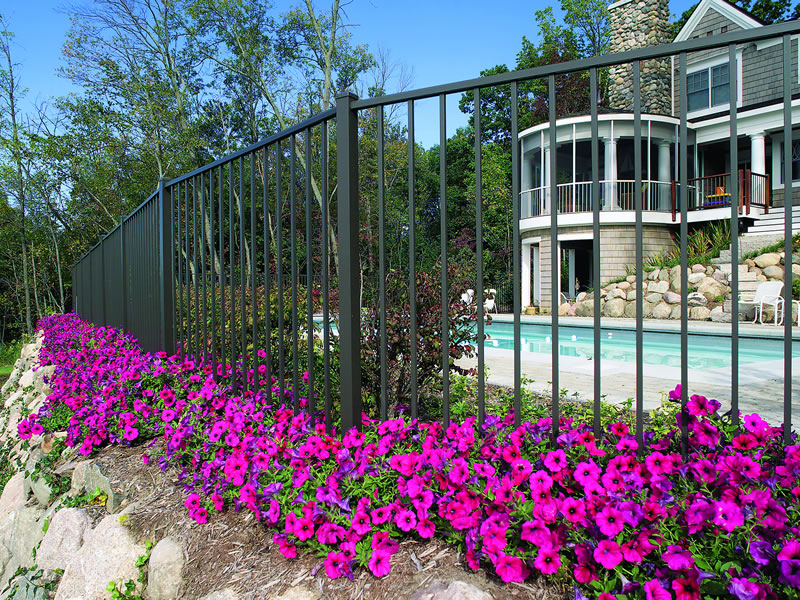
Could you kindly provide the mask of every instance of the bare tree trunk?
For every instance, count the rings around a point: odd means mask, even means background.
[[[33,291],[35,302],[36,310],[39,317],[43,314],[39,300],[38,292],[37,287],[37,282],[35,260],[35,256],[32,252],[31,257],[32,272],[33,286]]]

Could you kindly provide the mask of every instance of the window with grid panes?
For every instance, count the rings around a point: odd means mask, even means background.
[[[729,65],[726,63],[687,74],[687,86],[688,112],[724,105],[730,103],[730,88]]]

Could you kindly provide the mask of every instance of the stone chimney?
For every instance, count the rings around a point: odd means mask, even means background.
[[[617,53],[648,46],[669,43],[669,13],[668,0],[619,0],[608,6],[610,39],[610,52]],[[640,83],[642,112],[647,113],[669,115],[671,110],[670,64],[668,58],[654,60],[642,61],[640,69],[641,75]],[[629,63],[612,67],[609,71],[608,108],[633,111],[633,90],[632,67]]]

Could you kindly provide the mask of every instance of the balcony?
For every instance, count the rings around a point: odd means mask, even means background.
[[[731,173],[688,179],[687,184],[688,211],[695,211],[730,206]],[[672,213],[673,221],[680,212],[680,183],[675,181],[642,180],[642,211]],[[739,214],[750,214],[751,207],[759,207],[768,212],[770,201],[770,180],[768,176],[741,169],[737,175],[739,207]],[[635,180],[604,180],[600,182],[600,211],[635,211]],[[557,213],[570,214],[592,212],[592,181],[557,184]],[[549,185],[521,191],[521,219],[550,215],[550,191]]]

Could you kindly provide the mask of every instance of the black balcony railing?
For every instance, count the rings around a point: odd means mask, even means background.
[[[366,332],[380,336],[380,416],[386,419],[388,331],[386,297],[387,259],[384,109],[398,104],[407,109],[408,151],[407,256],[402,265],[407,276],[410,311],[404,327],[412,341],[408,353],[411,416],[417,416],[419,397],[417,362],[420,339],[417,287],[420,276],[417,252],[414,122],[415,102],[437,97],[440,109],[440,207],[448,204],[445,115],[446,95],[469,93],[474,98],[475,230],[474,289],[481,290],[499,282],[485,280],[480,99],[484,89],[508,85],[512,139],[519,130],[519,83],[538,79],[547,84],[550,123],[556,122],[556,78],[568,73],[589,72],[592,180],[589,192],[562,198],[555,176],[550,178],[549,197],[559,199],[550,212],[550,244],[557,246],[557,214],[580,203],[592,210],[594,239],[598,239],[602,194],[599,174],[598,85],[600,70],[615,64],[632,63],[634,173],[642,173],[641,62],[655,58],[673,57],[679,80],[686,80],[688,53],[713,49],[727,50],[731,76],[731,106],[736,106],[736,46],[779,36],[783,45],[782,106],[784,139],[792,139],[792,36],[800,33],[800,22],[792,21],[771,26],[530,69],[363,100],[346,93],[337,98],[337,107],[176,179],[160,181],[158,190],[74,266],[74,308],[85,320],[122,327],[137,336],[147,350],[180,351],[212,364],[215,372],[233,368],[242,388],[257,389],[274,376],[280,393],[289,387],[298,390],[299,370],[313,361],[317,343],[323,347],[324,380],[315,382],[312,368],[307,386],[311,415],[316,414],[316,399],[323,401],[325,424],[331,427],[334,403],[338,403],[342,430],[362,423],[362,318],[369,307],[379,316],[375,329]],[[359,118],[368,112],[376,123],[377,205],[378,285],[372,307],[362,306],[360,271],[360,170],[369,168],[359,160]],[[512,143],[512,215],[514,367],[514,415],[519,422],[521,410],[520,312],[521,308],[520,185],[520,144]],[[449,421],[450,332],[447,319],[449,234],[448,210],[439,210],[441,245],[439,283],[441,290],[441,412],[444,423]],[[681,363],[682,405],[685,409],[688,391],[687,202],[677,208],[681,215]],[[642,214],[654,188],[637,176],[612,198],[635,212],[636,271],[642,273]],[[643,298],[641,277],[636,280],[636,435],[643,446]],[[680,87],[677,186],[689,189],[686,85]],[[600,294],[594,294],[594,426],[599,436],[602,389],[600,339]],[[552,314],[552,436],[559,435],[559,317]],[[791,421],[791,320],[785,318],[783,395],[787,440]],[[732,321],[731,409],[738,415],[738,322]],[[478,420],[483,423],[485,407],[483,344],[478,344]],[[731,229],[736,232],[742,191],[730,185]],[[730,163],[737,164],[737,110],[730,113]],[[333,389],[330,349],[335,340],[339,357],[339,391]],[[791,144],[785,144],[785,197],[791,197]],[[600,281],[601,249],[595,246],[592,262],[593,281]],[[483,340],[484,304],[477,302],[477,337]],[[786,253],[791,254],[791,218],[786,219]],[[732,298],[738,298],[738,273],[732,270]],[[547,169],[557,174],[557,153],[551,152]],[[558,281],[559,261],[551,261],[551,281]],[[556,126],[549,127],[549,147],[556,148]],[[323,324],[322,333],[313,336],[315,313]],[[559,289],[552,288],[552,306],[558,306]],[[787,307],[792,274],[786,269]],[[306,286],[300,286],[300,270],[305,271]],[[684,419],[682,431],[685,444],[688,426]],[[296,395],[289,404],[299,409]],[[334,231],[338,249],[331,246]],[[661,207],[661,192],[654,195]],[[733,256],[738,254],[734,235]]]

